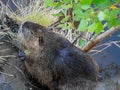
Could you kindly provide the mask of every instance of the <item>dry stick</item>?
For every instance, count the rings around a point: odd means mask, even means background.
[[[15,22],[19,25],[21,25],[22,22],[20,18],[13,18],[15,17],[8,15],[10,14],[5,13],[5,15],[6,19],[10,19],[11,21]]]
[[[119,46],[117,43],[114,43],[116,46],[120,48],[120,44]]]
[[[1,74],[8,76],[13,77],[15,76],[12,74],[5,73],[0,71],[0,75]]]
[[[73,46],[81,36],[81,33],[72,43]]]
[[[17,57],[14,55],[7,55],[5,56],[0,56],[2,58],[6,58],[13,57]]]
[[[117,31],[120,30],[120,26],[116,26],[118,27],[113,27],[110,29],[106,31],[102,34],[101,34],[98,36],[97,37],[95,40],[94,38],[92,39],[84,46],[83,51],[87,53],[88,52],[95,46],[100,42],[106,38],[110,36]]]
[[[104,48],[100,50],[94,50],[96,49],[89,51],[92,52],[96,52],[92,54],[92,56],[103,51],[109,47],[113,45],[112,44],[116,45],[119,49],[120,47],[120,45],[117,43],[120,43],[120,39],[119,41],[114,41],[102,44],[99,45],[94,48],[97,48],[105,46],[104,47]]]
[[[112,45],[109,45],[105,47],[99,51],[98,51],[95,53],[91,55],[95,55],[103,51]]]
[[[0,50],[0,52],[2,52],[10,50],[11,49],[6,48],[8,49],[4,49]]]
[[[0,42],[0,46],[1,45],[5,42]]]

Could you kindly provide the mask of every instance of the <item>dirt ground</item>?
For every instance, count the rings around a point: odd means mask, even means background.
[[[0,64],[2,66],[0,66],[3,70],[1,71],[0,80],[1,78],[0,85],[1,86],[0,90],[29,90],[26,88],[28,88],[25,84],[24,77],[22,77],[21,73],[14,67],[16,67],[20,69],[20,71],[22,66],[23,66],[21,61],[17,58],[17,54],[12,46],[8,43],[7,43],[0,41],[0,57],[2,57],[6,59],[7,61],[4,62]],[[8,63],[9,63],[9,65],[5,64]]]

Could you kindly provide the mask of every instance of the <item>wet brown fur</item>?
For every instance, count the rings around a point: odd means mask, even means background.
[[[87,82],[89,87],[91,87],[89,85],[91,82],[95,82],[97,81],[98,73],[99,69],[97,64],[93,58],[92,58],[81,50],[73,45],[66,39],[58,34],[55,33],[42,26],[32,22],[26,21],[21,25],[20,30],[18,34],[18,39],[20,42],[20,44],[24,46],[23,50],[28,50],[29,52],[30,53],[26,56],[25,65],[27,69],[33,77],[37,78],[40,83],[45,85],[49,87],[50,89],[51,90],[90,90],[88,89],[84,89],[84,87],[87,87]],[[78,87],[78,89],[75,88]],[[94,89],[89,89],[92,90]]]

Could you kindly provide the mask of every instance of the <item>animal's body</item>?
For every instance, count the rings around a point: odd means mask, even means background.
[[[24,22],[20,27],[19,33],[18,34],[18,38],[20,42],[20,44],[24,46],[23,50],[28,50],[29,54],[26,56],[25,65],[29,73],[35,78],[42,84],[46,85],[51,90],[93,90],[94,84],[91,83],[96,83],[98,75],[99,69],[97,64],[95,60],[78,48],[73,45],[66,39],[58,34],[53,32],[50,30],[49,30],[43,26],[39,25],[35,23],[30,22],[26,21],[28,22]]]

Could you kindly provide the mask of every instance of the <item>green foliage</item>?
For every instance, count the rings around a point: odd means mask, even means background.
[[[27,50],[24,51],[25,55],[29,55],[29,51]]]
[[[104,12],[100,11],[97,16],[99,20],[99,21],[103,21],[105,19],[105,15]]]
[[[89,32],[96,36],[97,35],[104,31],[104,24],[102,23],[103,21],[107,23],[107,26],[109,30],[111,27],[120,25],[120,18],[117,17],[120,15],[120,8],[116,6],[119,4],[119,0],[59,0],[55,2],[50,0],[49,5],[48,2],[46,3],[47,0],[43,1],[48,5],[45,6],[50,6],[57,10],[61,10],[62,11],[54,15],[59,17],[61,16],[64,18],[61,21],[61,25],[58,25],[63,29],[74,29],[81,32]],[[74,24],[76,23],[75,22],[79,23],[78,26]],[[81,43],[81,41],[78,42]],[[51,2],[51,6],[50,4]]]
[[[47,27],[53,23],[54,21],[55,23],[55,18],[43,11],[44,12],[41,12],[37,13],[37,11],[33,11],[33,12],[27,14],[23,17],[21,18],[23,22],[24,21],[28,21],[26,20],[32,21]]]
[[[120,38],[120,34],[119,34],[116,36]]]
[[[81,31],[85,31],[87,28],[88,24],[86,20],[85,19],[81,19],[80,23],[77,30]]]
[[[80,3],[82,9],[86,10],[90,8],[92,0],[81,0]]]
[[[79,39],[78,44],[79,46],[84,47],[85,43],[85,39]]]
[[[51,0],[44,0],[44,6],[47,7],[51,6],[53,3],[53,1]]]
[[[50,26],[52,24],[57,21],[57,17],[59,16],[53,16],[52,14],[55,14],[56,11],[54,11],[49,8],[46,8],[52,5],[53,3],[53,1],[51,0],[44,0],[44,4],[43,3],[41,0],[31,0],[26,7],[22,6],[22,4],[17,5],[17,8],[20,9],[17,13],[15,11],[15,14],[14,12],[12,16],[14,20],[19,22],[30,21],[40,24],[46,27]],[[45,7],[44,9],[43,4]],[[58,15],[60,16],[62,15]]]

